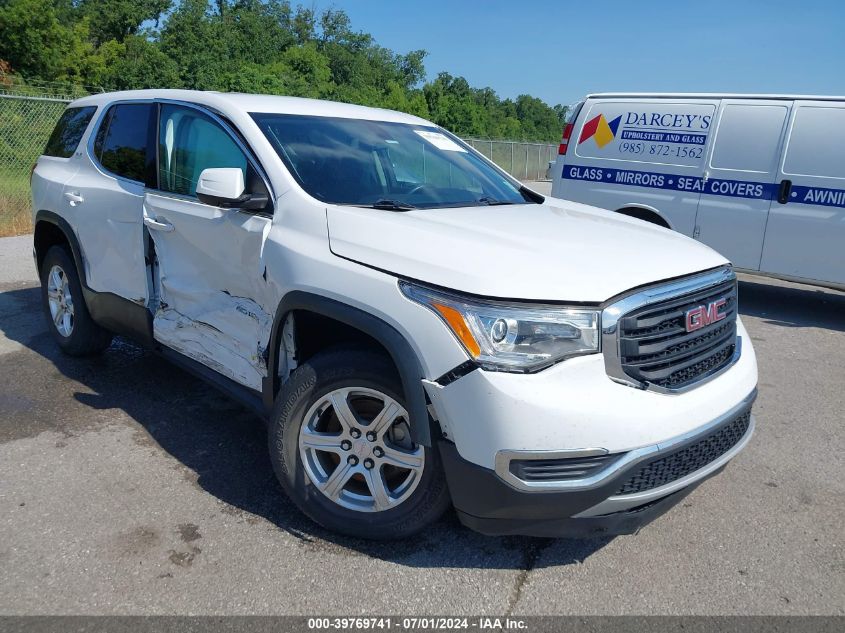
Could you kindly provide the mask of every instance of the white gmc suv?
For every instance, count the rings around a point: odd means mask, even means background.
[[[464,524],[483,533],[558,536],[631,533],[662,513],[742,450],[753,432],[757,371],[752,345],[737,315],[737,284],[730,264],[713,250],[669,230],[584,205],[546,198],[528,189],[448,132],[423,119],[391,111],[297,98],[168,90],[100,94],[74,101],[64,113],[33,173],[34,254],[42,285],[44,311],[56,343],[69,355],[93,354],[109,346],[113,333],[127,336],[213,383],[268,420],[270,453],[279,482],[304,513],[330,529],[366,538],[400,538],[426,527],[452,503]]]

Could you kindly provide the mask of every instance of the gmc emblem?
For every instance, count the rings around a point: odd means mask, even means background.
[[[727,315],[725,314],[724,309],[726,302],[726,298],[721,298],[706,305],[700,305],[685,312],[685,328],[687,332],[692,332],[711,324],[725,319]]]

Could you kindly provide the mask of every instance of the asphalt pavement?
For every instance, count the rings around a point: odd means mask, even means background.
[[[42,319],[29,235],[0,241],[0,614],[767,614],[845,614],[845,443],[843,439],[843,384],[845,380],[845,294],[745,276],[740,285],[740,308],[758,354],[760,381],[755,438],[721,475],[704,483],[681,504],[634,536],[584,541],[483,537],[462,527],[452,513],[421,535],[400,543],[377,544],[334,536],[305,519],[279,489],[270,466],[263,423],[232,401],[158,357],[120,339],[100,358],[77,360],[59,354]]]

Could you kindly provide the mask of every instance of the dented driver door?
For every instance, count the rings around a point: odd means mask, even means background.
[[[197,181],[203,169],[215,167],[240,167],[247,173],[251,168],[241,147],[220,123],[203,112],[184,106],[163,104],[161,108],[159,142],[159,189],[146,191],[144,205],[144,223],[154,244],[157,263],[152,269],[154,293],[154,337],[159,342],[251,389],[260,390],[262,378],[266,376],[266,348],[272,322],[268,307],[269,300],[262,255],[264,243],[272,222],[271,217],[211,206],[200,202],[195,195]]]

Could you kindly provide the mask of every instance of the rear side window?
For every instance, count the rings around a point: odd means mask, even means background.
[[[800,106],[796,112],[787,148],[783,170],[785,174],[793,175],[838,178],[845,178],[845,108],[833,107]]]
[[[76,149],[96,109],[95,105],[94,106],[76,107],[67,108],[61,116],[46,145],[43,155],[66,158],[70,157]]]
[[[154,104],[119,104],[112,107],[104,118],[95,140],[94,151],[102,166],[113,174],[132,180],[146,182],[147,167],[147,151],[152,120],[154,116]]]

